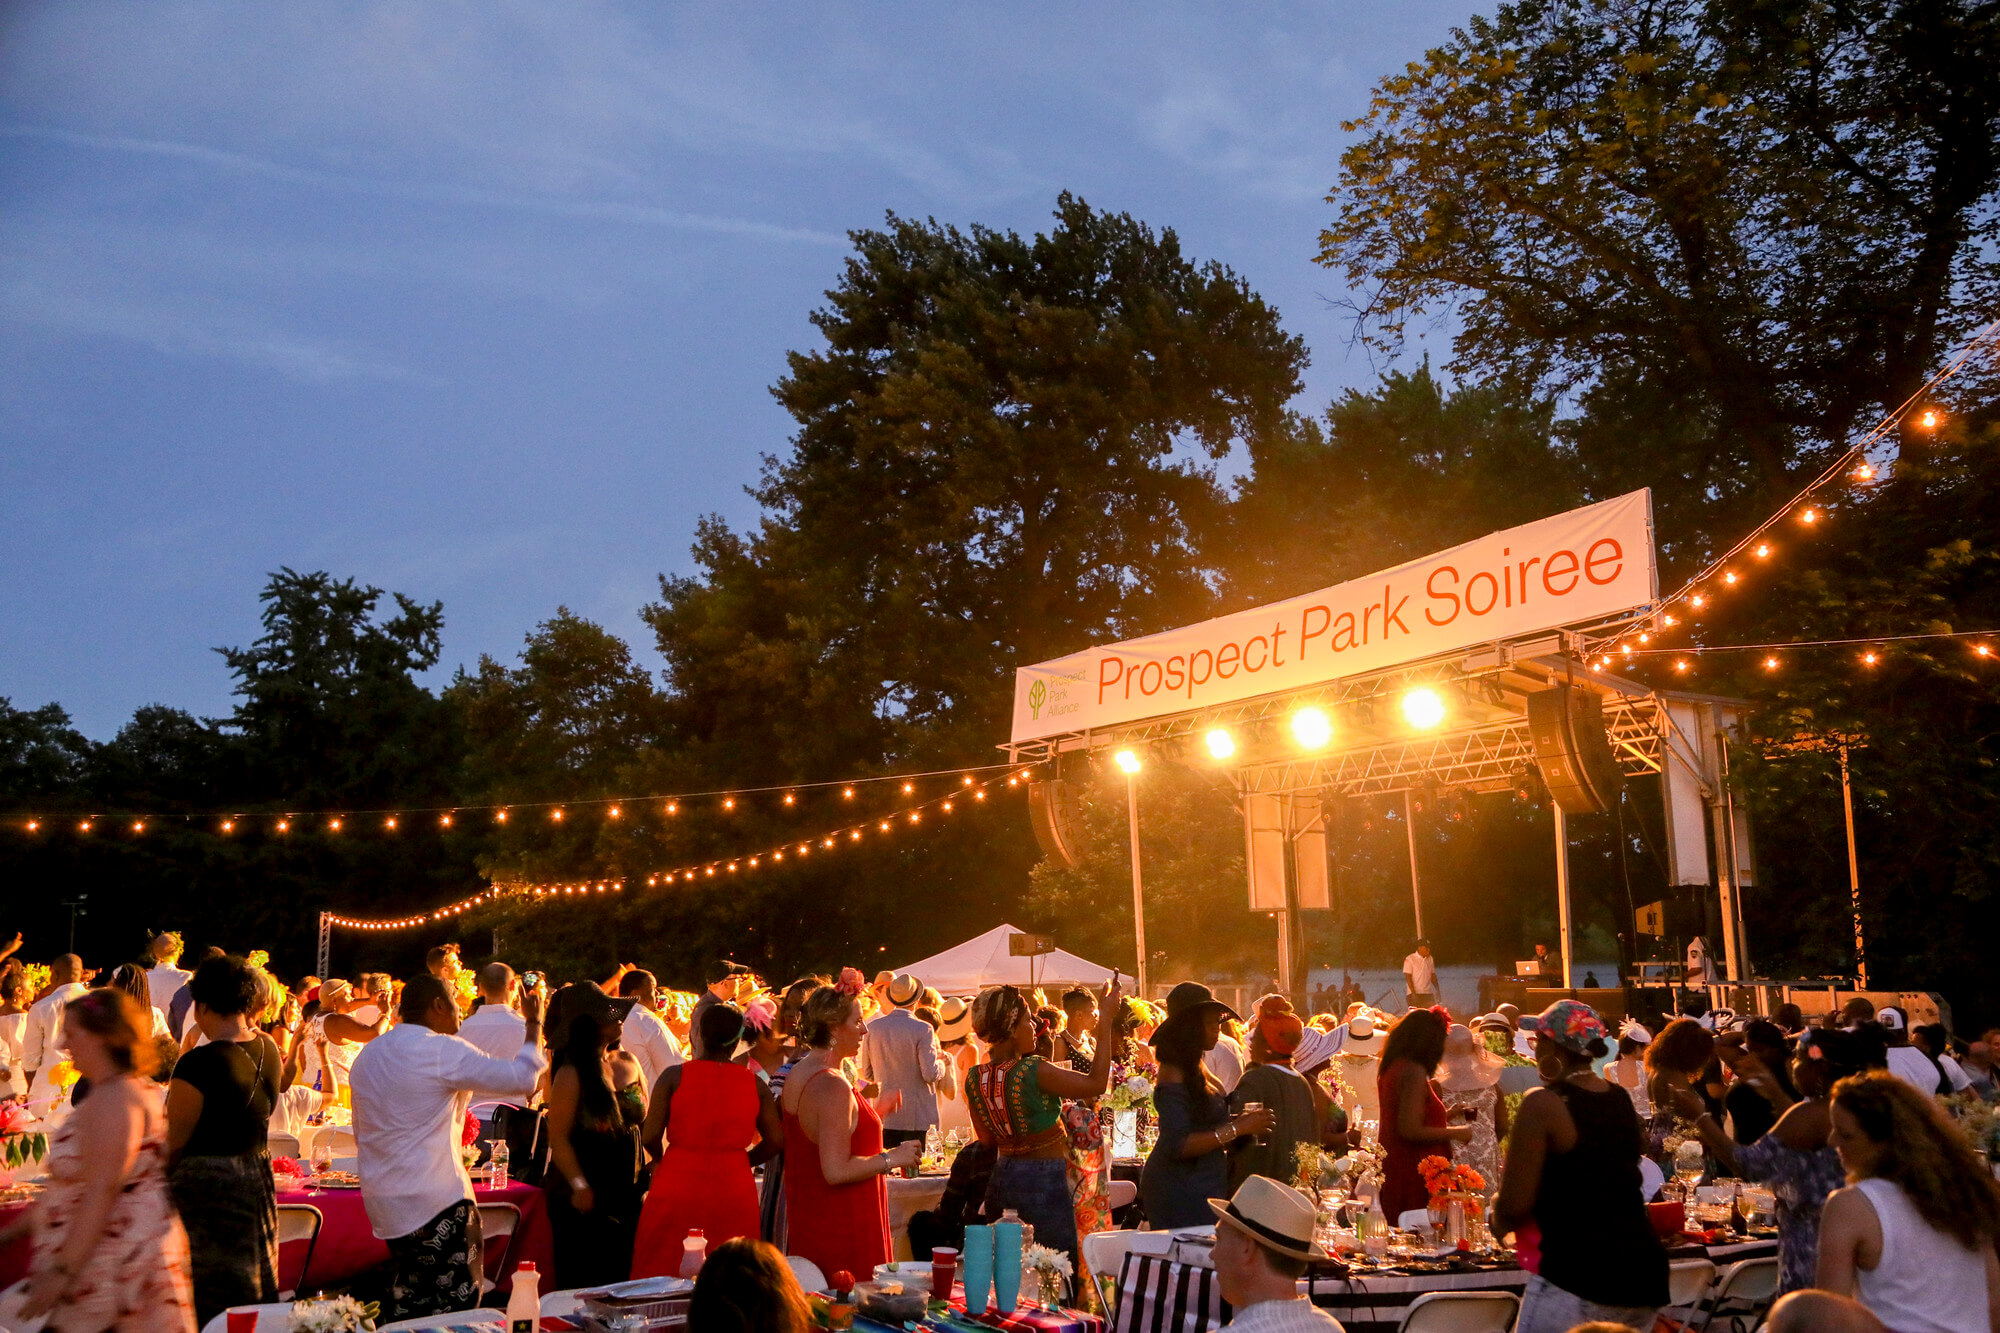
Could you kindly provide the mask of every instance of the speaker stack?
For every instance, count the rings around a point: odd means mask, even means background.
[[[1083,834],[1081,823],[1080,799],[1088,771],[1087,759],[1079,753],[1063,753],[1043,769],[1049,775],[1036,777],[1029,782],[1029,808],[1031,823],[1039,845],[1049,858],[1068,869],[1079,869],[1082,864]]]
[[[1565,684],[1527,694],[1527,717],[1537,768],[1552,799],[1565,814],[1587,814],[1605,812],[1615,802],[1622,780],[1604,726],[1601,695],[1591,689]]]

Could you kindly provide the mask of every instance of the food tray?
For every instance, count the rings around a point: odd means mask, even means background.
[[[686,1328],[693,1284],[676,1279],[666,1284],[668,1291],[648,1290],[662,1285],[658,1280],[630,1283],[578,1294],[580,1322],[597,1333],[608,1333],[617,1320],[637,1315],[651,1328]],[[619,1286],[641,1288],[636,1291],[619,1292]]]

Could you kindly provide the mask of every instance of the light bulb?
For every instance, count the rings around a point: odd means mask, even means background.
[[[612,805],[608,810],[608,818],[616,819],[621,817],[621,808],[617,805]]]
[[[1684,660],[1677,660],[1675,664],[1675,670],[1678,672],[1686,672],[1689,668],[1689,663]]]
[[[1817,521],[1818,515],[1815,509],[1808,507],[1801,511],[1799,517],[1801,522],[1808,524],[1812,524]]]

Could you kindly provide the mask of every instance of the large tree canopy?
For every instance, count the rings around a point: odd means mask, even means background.
[[[1387,344],[1428,314],[1456,318],[1458,365],[1532,391],[1568,391],[1617,425],[1578,433],[1592,490],[1601,495],[1650,481],[1668,541],[1698,540],[1705,519],[1760,517],[1800,470],[1841,447],[1858,422],[1918,389],[1943,349],[1989,315],[1999,282],[2000,6],[1967,0],[1520,0],[1469,24],[1419,62],[1383,80],[1344,160],[1319,258],[1358,288],[1364,332]]]
[[[774,394],[799,423],[790,454],[769,460],[758,496],[768,515],[752,540],[709,524],[695,550],[704,578],[665,584],[663,601],[648,612],[696,733],[726,745],[737,728],[744,762],[803,768],[837,746],[843,760],[980,755],[1004,730],[1011,668],[1096,641],[1201,616],[1211,605],[1210,571],[1201,550],[1223,507],[1210,461],[1281,428],[1306,355],[1272,310],[1225,267],[1186,258],[1176,236],[1063,195],[1049,233],[1033,236],[890,217],[885,230],[859,232],[841,282],[814,317],[827,346],[796,354]],[[824,726],[797,727],[802,709]]]

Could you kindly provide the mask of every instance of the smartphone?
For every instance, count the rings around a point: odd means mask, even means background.
[[[523,974],[522,981],[524,988],[531,990],[540,990],[543,983],[543,974],[538,971],[530,971]]]

